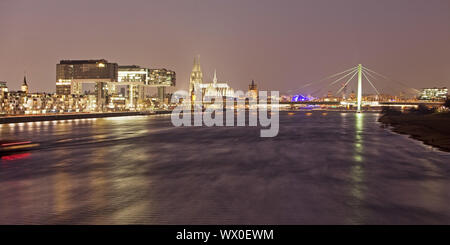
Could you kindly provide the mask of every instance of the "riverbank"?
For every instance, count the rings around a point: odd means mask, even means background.
[[[385,125],[393,126],[393,131],[402,134],[406,134],[425,143],[425,144],[433,146],[441,150],[450,152],[450,113],[436,113],[434,114],[425,115],[409,114],[392,115],[386,114],[379,118],[379,121]]]
[[[26,115],[10,116],[6,116],[0,117],[0,124],[11,123],[35,122],[40,121],[44,121],[67,120],[79,119],[100,118],[110,117],[133,116],[148,115],[167,114],[171,111],[155,111],[153,112],[119,112],[97,113],[72,113],[58,114],[54,114],[44,115],[46,114],[38,115]]]

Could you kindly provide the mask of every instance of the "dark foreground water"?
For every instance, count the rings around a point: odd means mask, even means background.
[[[280,133],[276,138],[259,138],[260,129],[248,127],[178,128],[172,127],[169,116],[129,117],[0,125],[1,138],[31,140],[41,143],[40,149],[23,154],[2,157],[0,164],[0,224],[450,224],[450,154],[438,151],[403,135],[398,135],[380,127],[377,114],[327,113],[316,112],[308,116],[304,111],[291,115],[281,112]]]

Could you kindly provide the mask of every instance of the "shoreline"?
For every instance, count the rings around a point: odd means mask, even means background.
[[[168,114],[171,111],[157,111],[153,112],[117,112],[95,113],[76,113],[64,114],[42,115],[28,115],[8,116],[4,116],[0,117],[0,124],[17,123],[33,122],[44,121],[69,120],[78,119],[101,118],[112,117],[133,116],[152,115]]]
[[[384,115],[380,117],[378,121],[382,123],[385,126],[391,126],[393,131],[400,134],[408,135],[412,138],[420,141],[427,145],[435,147],[442,151],[450,152],[450,113],[435,113],[437,114],[422,115],[412,114],[390,115]]]
[[[349,113],[359,113],[355,110],[348,110],[330,109],[282,109],[284,110],[280,110],[280,112],[332,112]],[[370,110],[366,111],[362,111],[361,113],[380,113],[383,111],[379,110]]]

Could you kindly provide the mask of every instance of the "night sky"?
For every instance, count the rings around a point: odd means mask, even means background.
[[[7,81],[11,90],[19,89],[25,70],[27,75],[31,92],[55,92],[55,67],[60,59],[91,59],[102,58],[124,65],[134,64],[152,68],[167,68],[177,71],[177,89],[187,89],[194,56],[199,53],[205,80],[211,80],[215,68],[220,81],[228,81],[231,86],[237,89],[245,89],[253,78],[261,89],[286,91],[297,88],[306,83],[349,68],[360,63],[393,79],[417,88],[440,86],[450,87],[450,0],[444,0],[284,0],[122,0],[118,1],[106,0],[97,1],[93,0],[0,0],[0,80]]]

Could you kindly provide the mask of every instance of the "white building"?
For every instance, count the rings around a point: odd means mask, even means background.
[[[445,100],[447,97],[448,93],[448,89],[444,87],[445,88],[426,88],[422,89],[422,90],[419,97],[420,100]]]
[[[217,77],[216,71],[215,70],[213,80],[211,83],[207,83],[199,84],[199,86],[202,90],[204,97],[234,97],[234,90],[225,82],[218,82]]]

